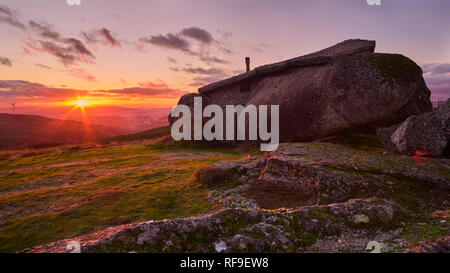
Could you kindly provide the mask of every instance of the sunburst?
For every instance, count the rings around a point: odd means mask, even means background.
[[[83,108],[88,105],[88,102],[84,100],[80,100],[80,99],[76,101],[75,104],[77,106],[81,108]]]

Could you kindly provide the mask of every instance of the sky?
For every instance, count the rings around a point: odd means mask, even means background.
[[[49,106],[73,104],[79,97],[92,105],[117,105],[131,107],[166,107],[176,104],[179,97],[187,92],[194,92],[201,86],[243,72],[245,67],[244,58],[250,55],[252,67],[275,62],[317,51],[347,39],[362,39],[377,40],[376,52],[402,53],[422,66],[427,84],[432,91],[432,99],[442,100],[450,97],[450,0],[381,0],[381,6],[369,6],[366,0],[162,0],[81,0],[81,5],[68,5],[67,0],[0,0],[0,107],[7,107],[12,101],[19,105]]]

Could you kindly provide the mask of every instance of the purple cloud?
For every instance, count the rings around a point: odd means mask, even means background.
[[[217,49],[228,54],[232,54],[232,51],[220,45],[220,43],[214,40],[213,36],[207,31],[198,27],[188,27],[190,28],[185,28],[177,34],[169,33],[165,35],[155,35],[148,37],[143,37],[139,39],[139,43],[147,43],[156,46],[180,51],[188,55],[196,57],[206,64],[229,64],[227,61],[215,56],[211,56],[211,46],[208,50],[201,45],[215,45],[212,49]],[[200,50],[194,50],[193,51],[191,41],[186,40],[185,37],[193,39],[199,42]]]
[[[118,39],[114,37],[114,36],[110,30],[106,28],[103,28],[99,29],[93,30],[89,32],[82,32],[82,35],[87,42],[92,43],[100,43],[114,47],[121,47],[121,44]]]
[[[12,65],[12,63],[9,58],[5,57],[0,57],[0,65],[8,66],[11,67]]]
[[[25,29],[25,25],[19,21],[17,12],[4,5],[0,5],[0,23],[5,23],[10,25],[21,29]]]
[[[202,43],[207,44],[211,44],[214,40],[212,35],[207,31],[198,27],[190,27],[188,28],[184,28],[181,32],[182,35],[192,38]]]
[[[182,38],[174,34],[169,33],[166,35],[162,35],[152,36],[149,38],[140,38],[139,41],[145,43],[153,44],[153,45],[165,48],[179,50],[186,52],[191,52],[189,48],[190,46],[189,42]]]
[[[429,64],[426,64],[422,66],[424,73],[429,73],[433,75],[438,75],[443,74],[450,73],[450,63],[433,63]]]
[[[61,34],[56,31],[54,26],[45,22],[37,22],[32,20],[28,22],[32,30],[36,32],[37,34],[43,38],[47,39],[58,40],[61,38]]]
[[[434,97],[438,97],[440,99],[446,99],[450,97],[450,75],[446,74],[439,74],[441,75],[433,76],[429,76],[425,75],[425,80]]]
[[[199,67],[195,68],[189,67],[185,68],[183,68],[182,71],[183,71],[190,74],[195,74],[210,75],[223,74],[224,72],[224,70],[219,68],[211,68],[207,69]]]

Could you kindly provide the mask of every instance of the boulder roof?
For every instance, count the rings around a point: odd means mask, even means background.
[[[330,63],[337,57],[362,53],[374,53],[376,43],[374,41],[355,39],[346,40],[335,45],[317,52],[294,58],[271,64],[260,66],[250,71],[216,82],[209,84],[198,89],[199,93],[210,92],[223,87],[243,81],[247,81],[253,78],[264,76],[268,74],[275,73],[289,68],[305,66],[322,65]]]

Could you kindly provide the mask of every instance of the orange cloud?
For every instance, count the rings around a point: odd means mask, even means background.
[[[81,97],[90,101],[94,99],[97,104],[107,104],[113,101],[117,102],[121,101],[127,103],[161,101],[168,103],[176,100],[187,92],[178,89],[170,88],[166,83],[161,80],[154,82],[147,82],[139,84],[141,86],[121,89],[101,90],[84,90],[65,88],[55,88],[46,86],[41,84],[24,81],[4,81],[0,80],[0,100],[6,101],[10,101],[14,100],[22,102],[33,103],[68,103],[73,102],[74,98]],[[76,71],[73,73],[84,73],[81,71]]]

